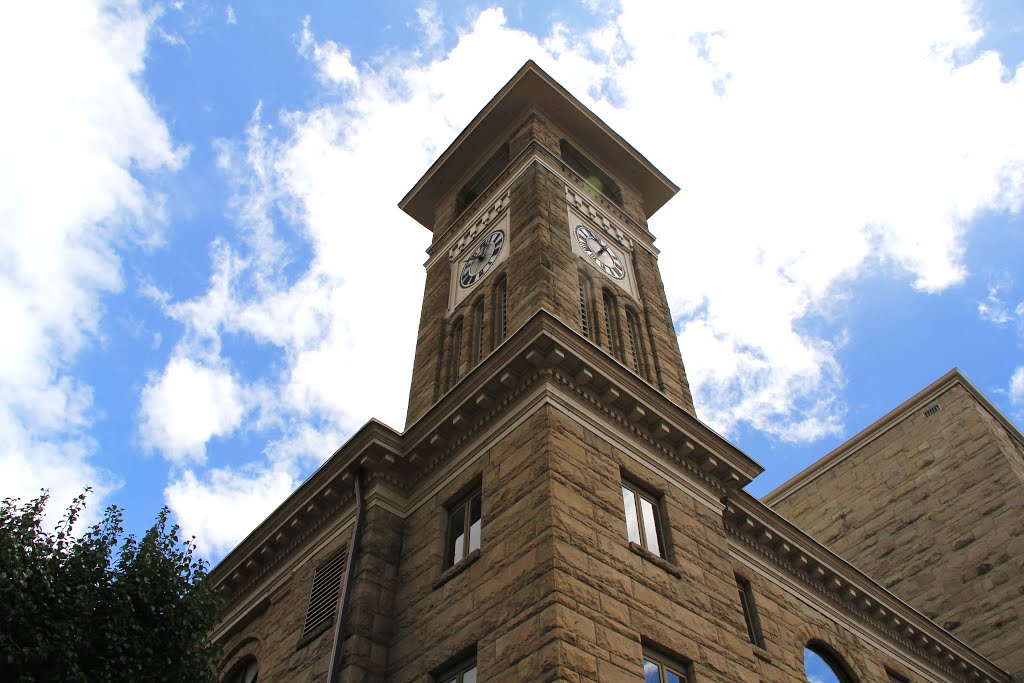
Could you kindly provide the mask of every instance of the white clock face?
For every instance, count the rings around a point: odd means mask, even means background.
[[[486,274],[494,264],[504,245],[505,235],[502,230],[495,230],[480,243],[464,263],[459,278],[459,286],[463,288],[470,288]]]
[[[575,236],[582,250],[603,272],[614,279],[621,280],[625,277],[626,269],[621,258],[597,232],[581,224],[575,228]]]

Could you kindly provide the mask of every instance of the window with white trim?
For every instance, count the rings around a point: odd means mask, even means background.
[[[690,664],[677,661],[661,653],[644,647],[643,671],[645,683],[686,683],[692,681],[691,668]]]
[[[627,539],[653,554],[665,558],[666,554],[660,508],[657,498],[629,482],[623,480],[622,491],[627,533]]]
[[[445,559],[445,568],[451,567],[465,559],[469,554],[480,548],[482,501],[481,489],[477,487],[470,493],[448,508]]]

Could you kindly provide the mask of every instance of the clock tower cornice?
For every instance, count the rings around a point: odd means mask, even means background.
[[[622,179],[634,186],[642,198],[641,208],[644,220],[649,218],[680,189],[618,134],[541,69],[532,60],[527,62],[479,113],[434,163],[400,202],[399,207],[431,231],[436,231],[436,206],[457,189],[469,170],[494,147],[494,141],[530,112],[539,112],[563,130],[571,130],[590,141],[590,151],[607,166],[620,169]]]
[[[519,177],[535,165],[540,166],[562,179],[565,184],[566,201],[599,227],[614,234],[615,238],[630,248],[642,248],[657,257],[660,252],[654,244],[654,236],[646,227],[592,187],[552,151],[536,140],[532,140],[522,151],[479,197],[441,233],[437,235],[427,250],[428,259],[425,265],[428,269],[439,259],[453,260],[477,238],[481,230],[492,224],[508,206],[509,189]]]

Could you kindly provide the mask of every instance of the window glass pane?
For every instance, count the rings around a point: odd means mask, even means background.
[[[477,679],[477,669],[475,665],[465,671],[462,675],[462,683],[476,683]]]
[[[659,666],[655,663],[646,659],[644,661],[644,679],[645,683],[660,683],[660,677]]]
[[[448,532],[447,530],[448,545],[446,557],[448,566],[453,565],[458,562],[464,557],[465,513],[465,506],[463,505],[452,510],[449,515]]]
[[[804,665],[807,679],[822,683],[844,683],[844,679],[832,668],[826,660],[817,653],[809,649],[804,649]]]
[[[685,683],[685,676],[681,674],[675,672],[671,670],[667,670],[666,675],[666,683]]]
[[[470,517],[469,521],[470,525],[469,548],[469,553],[480,548],[481,516],[481,495],[476,495],[470,502]]]
[[[636,512],[636,506],[634,494],[629,488],[622,487],[628,540],[641,545],[641,540],[639,528],[639,523]]]
[[[644,530],[647,550],[658,555],[662,555],[659,541],[655,510],[651,502],[641,496],[640,501],[643,518]]]

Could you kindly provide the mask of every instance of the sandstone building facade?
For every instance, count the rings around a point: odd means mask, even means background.
[[[954,635],[968,643],[1018,680],[1024,677],[1024,437],[960,372],[955,369],[767,496],[762,501],[841,556],[849,560]]]
[[[696,419],[647,221],[677,190],[670,180],[531,61],[487,104],[402,201],[400,207],[432,232],[406,427],[401,433],[373,420],[363,427],[210,573],[228,603],[213,637],[224,649],[224,681],[387,681],[397,683],[504,681],[802,681],[807,646],[825,658],[843,681],[970,681],[1004,683],[1013,679],[995,660],[998,645],[987,658],[935,622],[953,611],[887,589],[866,566],[854,566],[828,547],[833,516],[815,515],[816,501],[802,505],[811,533],[742,490],[763,468]]]

